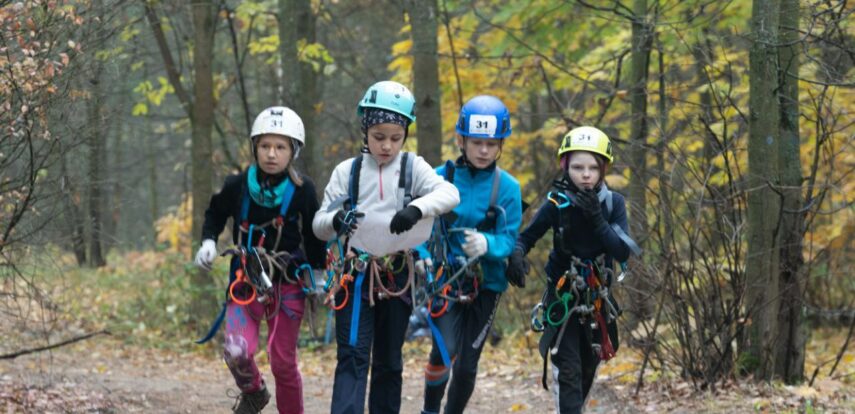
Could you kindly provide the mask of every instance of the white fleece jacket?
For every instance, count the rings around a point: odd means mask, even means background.
[[[359,180],[359,190],[357,210],[371,216],[382,215],[391,218],[402,207],[404,192],[398,189],[402,152],[381,168],[370,154],[364,154]],[[412,190],[414,200],[409,204],[418,208],[424,217],[436,217],[450,211],[460,203],[458,188],[441,178],[430,165],[420,156],[416,156],[413,163]],[[333,219],[339,208],[329,209],[330,204],[348,194],[351,168],[354,157],[342,162],[335,168],[325,189],[323,202],[313,219],[313,231],[320,240],[332,240],[336,235],[333,225]]]

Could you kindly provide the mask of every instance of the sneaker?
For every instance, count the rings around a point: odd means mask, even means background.
[[[235,405],[233,408],[233,412],[239,414],[256,414],[261,412],[263,408],[267,405],[271,397],[271,395],[264,385],[260,390],[250,393],[242,393],[239,395]]]

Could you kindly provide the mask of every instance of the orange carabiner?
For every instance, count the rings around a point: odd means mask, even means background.
[[[431,317],[436,318],[440,317],[446,312],[448,307],[449,301],[448,299],[444,299],[445,301],[441,309],[437,313],[433,312],[433,306],[432,308],[433,299],[428,300],[428,308]],[[447,285],[443,288],[442,293],[443,295],[447,296],[449,291],[450,291],[451,287],[450,285]]]
[[[239,305],[247,305],[253,302],[256,298],[256,291],[254,286],[250,283],[249,283],[245,274],[242,269],[238,268],[235,272],[236,277],[229,287],[229,295],[233,302]],[[234,292],[235,288],[239,284],[244,284],[248,285],[251,290],[251,296],[247,299],[238,299]]]
[[[353,281],[353,277],[349,274],[346,273],[342,275],[340,282],[340,286],[345,290],[345,297],[341,304],[337,306],[333,305],[332,308],[336,311],[343,309],[346,305],[349,299],[349,290],[346,283]],[[334,296],[332,293],[328,296],[332,303],[334,303]]]

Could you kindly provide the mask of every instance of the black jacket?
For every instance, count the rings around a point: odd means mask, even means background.
[[[303,185],[296,187],[291,203],[285,216],[284,225],[278,251],[287,251],[299,257],[304,256],[300,247],[302,241],[306,259],[313,268],[324,268],[326,255],[325,243],[317,238],[312,231],[312,220],[319,207],[314,185],[309,177],[302,175]],[[233,243],[237,244],[239,230],[241,209],[247,177],[247,171],[240,174],[227,176],[222,189],[211,197],[209,206],[205,213],[205,219],[202,230],[202,239],[211,239],[216,240],[224,228],[228,218],[232,218]],[[250,224],[267,224],[279,215],[279,205],[275,208],[267,208],[257,204],[250,199],[248,218]],[[276,229],[271,225],[264,228],[266,235],[264,247],[269,250],[273,249],[276,237]],[[254,234],[253,239],[258,241],[258,236]]]
[[[593,259],[602,254],[607,255],[606,265],[612,267],[609,258],[622,262],[627,260],[630,254],[630,249],[610,226],[595,228],[592,222],[586,218],[579,207],[571,206],[561,209],[548,200],[539,209],[532,221],[518,237],[517,244],[527,253],[549,229],[553,229],[553,245],[546,268],[547,276],[554,281],[566,271],[572,262],[571,257],[575,256],[581,259]],[[603,214],[609,224],[617,224],[628,234],[627,218],[624,197],[618,193],[612,191],[613,203],[611,214],[608,214],[605,203],[601,203]],[[564,239],[560,239],[558,228],[563,221],[564,227]]]

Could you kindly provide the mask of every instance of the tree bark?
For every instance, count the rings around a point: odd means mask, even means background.
[[[780,201],[773,189],[779,179],[778,165],[780,114],[778,98],[778,53],[776,44],[778,40],[778,0],[753,0],[751,24],[752,42],[749,59],[750,94],[749,99],[749,125],[747,194],[748,242],[748,251],[746,259],[746,309],[750,319],[747,349],[747,368],[757,379],[770,380],[775,372],[776,342],[779,337],[778,325],[779,291],[779,236],[777,230],[779,222]]]
[[[779,167],[781,172],[782,216],[780,256],[780,276],[781,302],[778,321],[782,339],[778,345],[775,374],[789,384],[799,383],[804,377],[805,350],[808,331],[802,316],[804,308],[804,295],[807,276],[803,269],[802,242],[804,231],[804,213],[800,212],[802,204],[802,175],[800,158],[798,73],[799,69],[798,44],[799,34],[799,2],[795,0],[781,0],[779,12],[780,18],[779,44],[783,45],[779,51],[780,95],[780,114]]]
[[[633,4],[634,18],[632,25],[632,39],[630,92],[631,102],[631,130],[629,154],[632,174],[629,182],[628,195],[633,235],[642,247],[648,233],[646,207],[647,153],[646,144],[649,131],[648,122],[647,106],[649,63],[652,46],[654,26],[649,20],[647,0],[635,0]],[[651,289],[648,280],[644,277],[633,277],[628,280],[632,312],[629,324],[634,327],[638,321],[648,319],[652,316],[652,304],[649,298]]]
[[[192,190],[192,239],[200,237],[205,211],[212,194],[212,140],[211,135],[214,116],[213,74],[212,70],[215,9],[211,0],[195,0],[192,6],[194,33],[193,65],[194,69],[194,98],[192,108],[192,170],[191,174]],[[206,293],[212,284],[206,271],[193,272],[192,281],[201,293],[193,302],[192,317],[195,321],[198,318],[206,319],[215,312],[216,301],[213,296]]]
[[[89,260],[88,265],[94,267],[101,267],[106,265],[102,252],[103,208],[103,187],[105,183],[104,176],[103,162],[105,150],[105,140],[103,116],[103,88],[101,84],[103,69],[103,64],[96,58],[93,62],[93,68],[89,82],[91,86],[91,98],[88,102],[88,128],[89,138],[88,147],[89,151],[88,170],[89,189],[88,196],[88,222],[90,226],[89,251]]]
[[[438,62],[437,58],[438,8],[436,0],[408,0],[405,4],[410,20],[413,44],[412,48],[413,58],[414,93],[416,101],[418,152],[430,165],[439,165],[442,161],[442,140],[441,101],[439,85]]]
[[[320,101],[320,77],[310,62],[300,62],[299,44],[301,40],[307,45],[316,43],[316,24],[317,18],[312,8],[311,0],[279,0],[279,19],[280,56],[283,67],[282,82],[285,93],[282,99],[299,114],[304,124],[306,140],[306,145],[300,155],[299,163],[315,181],[318,194],[325,188],[327,176],[323,153],[324,146],[318,141],[313,141],[317,138],[316,125],[316,106]]]
[[[70,245],[71,249],[74,253],[77,264],[82,267],[87,264],[85,231],[84,229],[81,209],[79,201],[79,197],[75,198],[75,192],[68,169],[66,151],[61,150],[59,155],[60,157],[60,175],[61,173],[60,186],[64,206],[64,221],[67,226],[67,230],[70,235]]]

